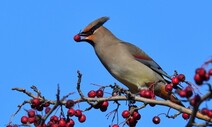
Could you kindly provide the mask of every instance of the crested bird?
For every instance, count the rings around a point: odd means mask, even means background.
[[[130,43],[123,41],[118,38],[109,30],[102,25],[109,20],[109,17],[102,17],[95,20],[85,27],[81,32],[74,36],[74,40],[77,42],[87,42],[92,45],[98,58],[111,75],[116,79],[129,88],[129,91],[133,93],[138,93],[142,89],[147,89],[153,85],[153,91],[155,95],[161,97],[162,99],[169,100],[179,105],[183,105],[180,100],[175,97],[173,93],[167,92],[165,89],[165,85],[169,82],[166,78],[171,79],[171,77],[149,56],[141,49],[134,45]]]

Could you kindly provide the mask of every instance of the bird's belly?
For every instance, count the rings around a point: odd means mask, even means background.
[[[154,72],[150,69],[144,65],[136,63],[130,63],[130,62],[125,65],[123,63],[122,65],[118,64],[113,64],[109,66],[110,73],[118,80],[129,88],[131,92],[135,92],[134,93],[138,91],[138,88],[144,87],[148,87],[145,85],[149,82],[153,82],[155,79],[153,78]]]

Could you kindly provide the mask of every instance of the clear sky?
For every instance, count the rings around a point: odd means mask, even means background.
[[[0,126],[5,126],[8,122],[10,117],[17,109],[17,105],[21,103],[25,99],[29,99],[26,95],[10,90],[14,87],[30,88],[31,85],[36,85],[43,93],[43,95],[51,99],[55,99],[56,87],[60,83],[61,94],[64,95],[71,91],[76,93],[77,69],[83,73],[82,88],[85,93],[92,89],[97,89],[99,88],[91,85],[93,83],[103,85],[113,84],[115,82],[121,84],[111,76],[101,64],[97,58],[91,46],[86,43],[75,43],[72,37],[76,34],[92,21],[102,16],[109,16],[110,20],[104,25],[109,29],[118,37],[123,40],[133,43],[147,52],[167,73],[172,74],[174,70],[185,74],[187,79],[193,82],[193,77],[195,68],[199,67],[203,62],[211,58],[212,52],[212,0],[201,1],[193,0],[176,0],[170,1],[160,0],[137,0],[133,1],[121,0],[109,0],[105,1],[93,0],[64,0],[60,1],[56,0],[8,0],[0,2],[0,56],[1,60],[0,65],[0,95],[2,99],[1,108],[1,118]],[[87,121],[83,124],[75,125],[78,127],[88,125],[92,127],[97,126],[107,127],[110,123],[111,119],[107,120],[105,115],[116,107],[110,102],[110,107],[107,113],[102,113],[98,110],[92,110],[85,113],[87,116]],[[140,111],[142,117],[138,124],[141,126],[146,126],[151,127],[155,126],[151,120],[153,116],[167,111],[168,108],[161,108],[158,106],[153,108],[149,107]],[[158,126],[162,127],[169,126],[182,126],[187,122],[180,117],[175,120],[166,118],[161,115],[161,122]],[[27,113],[22,109],[19,115],[14,118],[14,123],[20,123],[20,116]],[[127,108],[125,102],[119,112]],[[69,97],[73,99],[78,97],[77,93]],[[82,103],[81,108],[85,108]],[[124,121],[121,117],[119,121]]]

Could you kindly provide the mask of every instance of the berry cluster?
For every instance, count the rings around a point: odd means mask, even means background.
[[[155,99],[155,95],[152,90],[146,89],[142,89],[142,91],[141,89],[139,93],[141,97],[143,97],[151,99]]]
[[[172,92],[174,86],[175,89],[180,83],[184,82],[189,85],[187,85],[187,86],[179,91],[178,90],[178,95],[183,98],[187,98],[190,103],[191,106],[197,106],[201,100],[201,99],[200,95],[196,93],[194,95],[194,89],[191,84],[188,83],[190,82],[185,81],[185,75],[183,74],[178,74],[180,75],[175,75],[172,79],[171,83],[170,83],[165,86],[165,90],[168,92]],[[212,75],[212,69],[211,69],[207,72],[205,69],[205,68],[200,67],[202,68],[197,68],[195,72],[194,80],[196,84],[201,86],[204,82],[204,81],[208,81]],[[200,111],[203,115],[207,115],[208,117],[212,118],[212,110],[210,110],[207,108],[202,108],[202,110]],[[154,124],[159,124],[160,122],[160,117],[158,116],[154,116],[152,120]],[[190,117],[190,115],[186,113],[182,113],[182,118],[186,120],[188,120]]]
[[[95,97],[99,98],[103,97],[104,93],[102,89],[99,89],[95,91],[93,90],[89,91],[88,93],[88,97],[92,98],[96,98]],[[103,101],[101,102],[97,102],[99,103],[93,106],[95,109],[99,109],[103,112],[105,112],[107,109],[109,105],[109,102],[107,101]]]
[[[197,85],[202,85],[204,81],[208,81],[210,78],[211,75],[212,77],[212,69],[210,69],[207,73],[205,69],[206,68],[200,67],[202,68],[198,68],[196,69],[194,79]]]
[[[203,108],[202,107],[201,112],[203,115],[207,115],[208,117],[212,118],[212,110],[210,110],[207,108]]]
[[[74,108],[75,103],[81,102],[81,100],[88,103],[90,107],[86,109],[86,111],[93,108],[99,110],[103,112],[107,111],[109,103],[107,98],[103,98],[104,94],[104,89],[108,87],[113,88],[112,97],[122,95],[129,97],[129,110],[124,110],[121,115],[125,120],[123,123],[129,126],[135,126],[141,118],[141,114],[137,111],[142,108],[136,108],[135,101],[133,98],[135,95],[126,90],[115,85],[115,86],[109,85],[111,86],[106,86],[96,90],[91,90],[87,93],[87,97],[80,95],[81,97],[80,99],[72,100],[61,99],[56,102],[44,99],[40,96],[36,98],[31,99],[29,102],[31,106],[31,110],[26,110],[27,114],[22,116],[20,120],[23,126],[31,126],[32,124],[37,127],[75,127],[76,118],[80,123],[86,122],[86,116],[82,110]],[[200,108],[198,107],[204,100],[204,96],[201,98],[199,90],[197,92],[197,86],[187,81],[184,74],[177,74],[177,71],[172,78],[170,83],[166,84],[165,91],[169,93],[175,93],[172,88],[177,89],[177,93],[180,97],[184,99],[184,102],[189,102],[189,109],[192,110],[192,108]],[[207,70],[202,67],[195,70],[194,80],[197,85],[201,86],[205,84],[210,85],[207,81],[209,80],[212,75],[212,69]],[[143,89],[139,91],[139,96],[149,99],[155,99],[155,94],[153,89],[155,84],[150,85],[149,89]],[[204,115],[208,118],[212,118],[212,110],[206,106],[197,112]],[[116,109],[109,113],[109,117],[113,112],[114,114],[113,121],[117,114],[120,103],[116,100],[113,101],[118,105]],[[153,117],[151,121],[155,124],[160,124],[161,119],[158,115]],[[58,108],[62,108],[61,109],[60,115],[52,115],[54,110]],[[186,120],[190,119],[190,114],[182,113],[182,118]],[[81,40],[80,35],[76,35],[74,38],[76,42]],[[119,124],[114,124],[109,127],[119,127],[121,123],[117,123]],[[8,124],[7,127],[18,127],[18,125]],[[64,107],[68,111],[64,113],[63,108]],[[150,104],[150,106],[154,106],[156,104]],[[209,100],[206,97],[205,101]],[[182,112],[188,112],[186,111],[182,110]],[[53,105],[55,107],[49,107]],[[160,114],[165,114],[164,112]]]
[[[86,118],[86,117],[82,112],[80,109],[76,109],[76,110],[73,108],[74,104],[75,104],[73,100],[67,100],[65,104],[65,106],[68,110],[67,111],[67,117],[63,116],[60,115],[60,116],[53,115],[51,116],[49,121],[46,122],[48,123],[43,123],[43,119],[44,115],[48,114],[51,109],[49,106],[51,105],[47,102],[42,102],[41,99],[37,98],[33,98],[31,101],[31,107],[32,109],[27,111],[27,115],[22,116],[20,121],[23,125],[27,125],[34,124],[34,126],[39,127],[74,127],[75,123],[75,122],[72,118],[73,116],[77,117],[79,122],[81,123],[85,122]],[[10,124],[6,126],[9,127],[15,127],[15,126]],[[44,109],[45,114],[41,113],[39,115],[39,112],[43,111]],[[61,114],[63,114],[62,112]],[[40,115],[41,114],[43,115]]]
[[[138,121],[139,119],[140,121],[141,116],[137,110],[134,110],[132,113],[128,110],[124,110],[122,113],[122,117],[126,119],[126,123],[130,126],[136,126],[136,125]]]
[[[173,87],[176,88],[178,84],[185,81],[185,75],[184,74],[181,74],[174,76],[171,81],[171,83],[167,84],[166,83],[165,89],[167,92],[171,92],[173,89]]]

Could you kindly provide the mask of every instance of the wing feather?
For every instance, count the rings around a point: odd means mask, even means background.
[[[170,76],[164,71],[163,70],[156,62],[143,51],[134,45],[129,43],[123,42],[122,42],[125,46],[126,44],[126,47],[135,59],[140,62],[147,66],[153,70],[158,73],[162,76],[164,76],[169,79],[171,79],[171,76]]]

